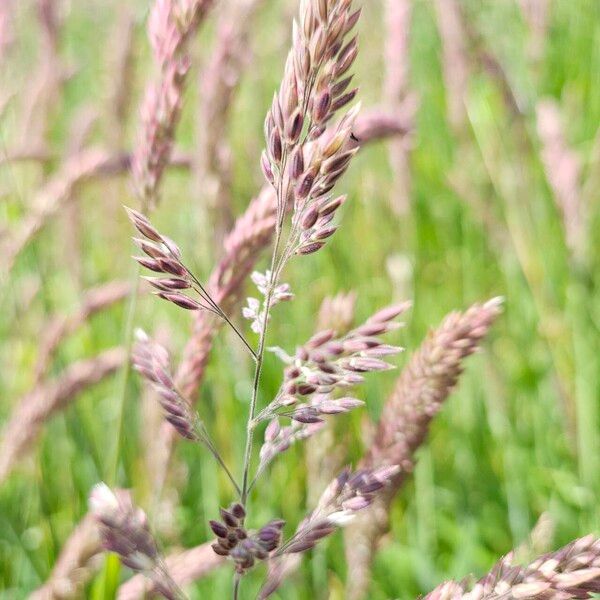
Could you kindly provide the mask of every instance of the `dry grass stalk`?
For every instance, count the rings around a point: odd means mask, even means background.
[[[563,221],[567,246],[576,258],[581,258],[585,243],[585,217],[581,195],[581,177],[582,167],[580,158],[570,147],[567,141],[558,105],[551,100],[539,101],[536,108],[537,118],[537,130],[542,144],[541,153],[542,161],[548,182],[552,191],[555,202],[561,214]]]
[[[579,539],[556,551],[542,556],[525,566],[515,565],[510,554],[499,561],[489,573],[472,586],[464,582],[446,582],[426,596],[424,600],[566,600],[574,598],[589,598],[600,592],[600,540],[590,535]]]
[[[21,457],[32,444],[39,434],[45,422],[56,413],[72,403],[77,395],[91,386],[101,381],[116,371],[126,361],[126,352],[121,348],[113,348],[94,357],[73,363],[55,380],[41,382],[35,389],[24,396],[17,404],[2,433],[0,441],[0,484],[5,480]]]
[[[212,241],[219,247],[225,234],[233,224],[233,212],[231,192],[232,177],[231,152],[227,137],[231,110],[235,95],[244,71],[250,62],[249,47],[249,33],[252,27],[254,17],[263,0],[245,0],[241,2],[226,2],[218,24],[215,43],[208,62],[199,79],[199,106],[197,128],[198,143],[196,184],[202,191],[203,201],[208,209],[207,222],[216,231]]]
[[[124,281],[112,281],[89,290],[84,293],[81,304],[76,313],[69,315],[62,315],[50,320],[41,333],[37,360],[35,370],[35,378],[37,382],[45,375],[56,350],[63,340],[74,332],[96,314],[108,308],[126,298],[131,292],[131,284]]]
[[[50,575],[45,584],[30,595],[31,600],[64,600],[82,597],[84,585],[92,578],[100,563],[100,554],[102,550],[97,528],[92,516],[88,514],[81,520],[63,546]]]
[[[410,39],[412,8],[412,0],[385,0],[385,22],[386,30],[385,53],[385,77],[383,94],[388,109],[399,115],[405,114],[407,130],[413,129],[414,118],[418,102],[415,94],[411,92],[409,79],[410,71]],[[405,139],[391,141],[389,148],[389,160],[394,177],[393,190],[391,196],[392,207],[399,216],[405,215],[409,210],[411,202],[410,148]]]
[[[468,118],[464,99],[467,89],[470,72],[470,62],[467,43],[467,36],[463,26],[463,17],[460,4],[457,0],[436,0],[435,5],[438,26],[442,43],[442,69],[446,92],[447,118],[456,135],[463,135],[468,122]]]
[[[141,114],[142,125],[140,135],[132,161],[133,180],[142,203],[143,212],[158,202],[158,187],[172,150],[175,129],[179,121],[182,105],[183,92],[190,64],[188,53],[188,41],[196,32],[213,4],[214,0],[187,0],[180,2],[173,0],[156,0],[151,11],[148,26],[148,32],[153,51],[155,61],[160,71],[156,80],[148,85],[142,105]]]
[[[4,242],[2,257],[3,268],[7,272],[11,270],[15,260],[33,238],[45,225],[49,219],[59,211],[74,193],[78,186],[95,175],[107,163],[108,155],[104,150],[92,148],[83,151],[67,159],[61,168],[44,186],[37,194],[29,212],[12,234]]]
[[[424,441],[428,433],[430,423],[454,388],[463,369],[464,359],[475,352],[494,321],[501,312],[501,300],[493,299],[484,304],[475,304],[463,313],[450,313],[438,329],[431,333],[403,370],[390,397],[384,407],[376,434],[361,464],[366,467],[394,464],[399,465],[401,470],[393,480],[391,485],[368,512],[361,516],[353,528],[347,531],[346,544],[346,554],[348,566],[348,599],[358,599],[364,597],[368,590],[370,578],[370,567],[377,543],[388,527],[389,508],[392,500],[414,468],[416,451]]]

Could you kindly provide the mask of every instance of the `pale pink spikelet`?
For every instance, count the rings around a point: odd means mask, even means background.
[[[511,555],[506,556],[497,563],[489,573],[472,586],[466,583],[446,582],[427,595],[424,600],[474,600],[493,599],[522,600],[526,599],[543,600],[566,600],[574,598],[589,598],[600,592],[600,540],[590,535],[574,541],[558,550],[541,556],[528,565],[521,566],[514,563]]]
[[[165,418],[183,438],[194,441],[201,441],[201,436],[198,430],[198,418],[193,412],[187,400],[182,397],[176,386],[172,376],[168,352],[162,345],[151,339],[143,332],[139,330],[136,333],[136,342],[133,349],[132,360],[134,369],[150,382],[157,393],[162,407],[165,413]]]
[[[376,469],[366,469],[353,472],[349,469],[345,469],[330,483],[321,496],[316,508],[300,523],[293,536],[276,550],[264,585],[259,595],[259,599],[266,599],[278,589],[285,577],[291,573],[298,564],[297,560],[291,559],[289,555],[299,554],[311,549],[321,540],[353,521],[359,513],[371,505],[379,494],[389,485],[391,480],[398,472],[397,467],[390,466]]]
[[[287,365],[284,372],[284,381],[276,397],[257,418],[270,419],[275,415],[286,416],[299,423],[319,423],[324,416],[347,412],[362,405],[362,402],[350,397],[338,397],[334,395],[335,390],[344,393],[350,388],[362,382],[366,373],[387,370],[393,366],[384,359],[402,351],[402,348],[384,343],[380,337],[401,326],[394,320],[409,308],[410,303],[401,303],[383,309],[371,317],[362,325],[339,337],[332,329],[319,332],[298,348],[292,357],[279,348],[271,348]]]
[[[372,442],[361,463],[365,468],[390,464],[399,466],[400,470],[384,493],[369,512],[359,518],[352,529],[347,531],[346,557],[351,573],[348,583],[348,598],[359,599],[367,594],[370,577],[370,567],[376,543],[387,529],[389,507],[393,498],[413,469],[415,462],[415,452],[426,439],[430,424],[456,385],[463,368],[463,362],[470,355],[477,351],[483,339],[501,311],[502,300],[495,298],[484,304],[475,304],[462,314],[457,312],[449,314],[439,328],[433,331],[413,355],[399,377],[394,390],[384,406],[378,427]]]
[[[403,370],[392,394],[385,405],[379,427],[380,433],[365,458],[365,464],[371,465],[389,462],[400,465],[405,473],[412,469],[413,452],[423,441],[428,423],[435,415],[454,388],[462,371],[464,359],[477,351],[482,340],[501,311],[502,300],[494,299],[484,304],[475,304],[463,313],[451,313],[438,328],[431,333]],[[419,428],[412,430],[411,423],[419,423]]]

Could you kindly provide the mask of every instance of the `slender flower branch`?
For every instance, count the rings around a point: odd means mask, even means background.
[[[256,354],[243,334],[234,324],[206,288],[184,263],[180,249],[171,239],[159,233],[144,214],[125,206],[131,222],[144,239],[134,238],[136,244],[146,256],[133,257],[139,264],[153,272],[169,276],[168,278],[146,278],[149,283],[158,290],[158,296],[188,310],[197,310],[202,309],[211,312],[226,322],[238,336],[252,356],[256,361]],[[199,303],[185,295],[181,292],[191,289],[196,292],[204,303]]]
[[[162,345],[152,340],[142,331],[138,330],[132,359],[134,367],[155,389],[158,393],[161,405],[165,412],[165,418],[183,438],[203,444],[207,448],[224,471],[238,494],[240,490],[239,486],[214,444],[204,423],[194,411],[189,402],[178,388],[172,376],[168,352]]]

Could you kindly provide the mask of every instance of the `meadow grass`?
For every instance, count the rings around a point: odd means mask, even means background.
[[[599,532],[600,370],[599,222],[600,6],[595,0],[554,0],[544,56],[537,66],[527,60],[527,31],[515,1],[467,2],[470,18],[504,68],[521,105],[522,117],[510,114],[497,83],[476,63],[466,96],[467,131],[459,140],[447,124],[439,40],[431,2],[415,1],[411,50],[411,82],[421,98],[412,153],[413,192],[410,213],[400,219],[390,209],[391,174],[384,144],[361,150],[343,183],[350,197],[343,214],[343,233],[309,261],[291,264],[288,279],[304,300],[280,307],[272,320],[272,336],[291,350],[307,338],[322,298],[340,291],[359,290],[357,323],[391,300],[414,300],[399,342],[410,351],[450,311],[497,295],[505,296],[505,311],[494,327],[484,352],[470,360],[460,386],[436,420],[413,477],[393,506],[392,528],[376,558],[370,599],[412,598],[446,579],[485,572],[499,556],[524,542],[541,514],[548,512],[555,527],[552,549],[588,532]],[[85,511],[89,490],[110,468],[114,431],[116,380],[105,380],[48,423],[35,449],[0,488],[0,598],[23,598],[46,579],[62,544]],[[130,274],[130,228],[120,204],[132,204],[132,190],[125,179],[89,183],[77,195],[83,227],[79,257],[67,253],[65,220],[55,219],[22,254],[0,293],[0,424],[6,420],[15,401],[31,387],[40,331],[50,315],[71,313],[77,308],[80,289]],[[213,537],[206,522],[232,500],[227,483],[207,452],[179,443],[174,481],[179,500],[169,515],[151,512],[150,469],[144,462],[139,378],[131,377],[127,386],[119,483],[131,488],[154,522],[169,521],[161,529],[161,545],[191,547]],[[264,3],[252,35],[253,60],[236,100],[230,130],[234,157],[234,202],[239,215],[261,183],[259,160],[263,118],[280,77],[293,2]],[[106,40],[112,28],[117,2],[88,2],[69,5],[60,52],[76,69],[51,120],[50,147],[60,156],[68,141],[69,122],[88,103],[102,111],[93,139],[101,142],[108,79]],[[535,122],[535,102],[547,96],[559,101],[569,144],[582,156],[589,245],[583,261],[573,261],[565,244],[562,221],[543,170]],[[220,333],[197,404],[227,462],[240,472],[253,365],[228,331]],[[212,262],[197,252],[205,244],[197,227],[202,193],[184,173],[169,171],[163,185],[163,202],[154,217],[161,230],[176,238],[201,275],[208,275]],[[295,447],[271,468],[269,485],[258,489],[250,502],[257,525],[277,515],[294,524],[307,512],[303,449]],[[337,535],[313,553],[279,596],[290,600],[344,597],[343,536]],[[123,304],[98,315],[60,347],[50,372],[55,375],[70,362],[121,343],[126,316]],[[357,76],[365,106],[380,102],[383,69],[380,1],[365,2]],[[28,209],[29,200],[45,174],[35,165],[8,162],[0,167],[1,225],[10,229]],[[366,418],[376,419],[397,375],[393,372],[368,379],[360,393],[367,411],[344,418],[335,430],[350,462],[360,460]],[[19,97],[35,64],[37,23],[27,1],[17,8],[18,43],[1,75]],[[139,298],[136,323],[151,331],[168,326],[170,349],[177,355],[189,331],[189,316],[146,295]],[[147,68],[147,44],[143,34],[144,2],[135,2],[138,53],[132,104],[135,108]],[[221,569],[193,587],[192,598],[222,598],[230,594],[230,571]],[[0,121],[0,154],[17,145],[19,102],[12,101]],[[187,92],[177,145],[192,150],[196,99],[193,84]],[[264,394],[277,391],[282,366],[271,356],[264,365]],[[210,51],[211,25],[195,44],[194,79]],[[89,587],[89,598],[110,598],[110,591],[98,580]],[[450,183],[451,174],[463,182],[470,196],[459,195]],[[260,588],[261,574],[249,575],[245,593]],[[74,280],[74,261],[81,261],[82,282]]]

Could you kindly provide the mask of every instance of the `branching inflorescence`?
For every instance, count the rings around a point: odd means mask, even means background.
[[[276,213],[270,269],[251,274],[261,298],[250,298],[242,312],[259,338],[256,351],[220,305],[228,298],[217,298],[184,263],[179,247],[154,227],[143,213],[127,208],[130,219],[140,236],[133,240],[144,254],[134,259],[156,275],[146,278],[159,297],[189,311],[203,311],[229,324],[248,349],[255,365],[241,484],[237,482],[225,464],[191,402],[177,386],[166,349],[140,331],[133,355],[134,368],[156,388],[166,419],[183,438],[206,446],[225,470],[240,500],[221,512],[221,521],[209,522],[217,538],[213,548],[217,554],[229,557],[235,565],[234,598],[238,597],[241,577],[258,562],[307,550],[368,506],[398,471],[395,466],[342,472],[328,487],[315,510],[303,521],[290,539],[282,543],[283,520],[274,520],[256,531],[246,529],[249,493],[270,462],[295,442],[308,438],[324,425],[325,417],[348,412],[364,404],[347,391],[363,381],[365,373],[392,368],[386,359],[402,349],[386,343],[379,337],[399,327],[395,320],[407,307],[406,303],[381,310],[356,329],[339,336],[333,329],[319,332],[291,355],[278,347],[270,348],[286,365],[279,393],[259,411],[259,398],[268,327],[274,305],[294,298],[289,284],[280,282],[283,270],[293,256],[316,253],[336,231],[335,216],[347,197],[333,194],[334,187],[348,167],[359,146],[351,138],[358,107],[346,109],[356,95],[349,72],[357,54],[357,40],[351,34],[360,16],[350,0],[301,0],[299,20],[293,23],[293,44],[286,63],[283,80],[265,120],[266,149],[261,160],[263,172],[276,197]],[[97,488],[92,499],[96,507],[101,496],[107,509],[97,509],[107,547],[120,554],[126,564],[155,578],[158,563],[155,543],[149,544],[147,525],[125,500],[122,491],[113,496],[106,488]],[[177,73],[185,73],[186,65],[180,51],[185,35],[181,27],[173,24],[172,4],[157,2],[150,28],[155,55],[160,59],[164,81],[172,91],[161,96],[172,101],[159,112],[176,122],[180,101]],[[147,169],[158,174],[162,167],[139,157],[134,162],[134,176],[142,185],[141,198],[155,197]],[[252,476],[253,431],[263,421],[268,421],[258,466]],[[173,135],[148,121],[151,145],[169,144]],[[135,554],[144,556],[144,565],[131,559],[125,540],[129,537],[148,543]],[[151,154],[160,158],[163,153],[155,148]],[[345,109],[336,123],[334,116]]]

